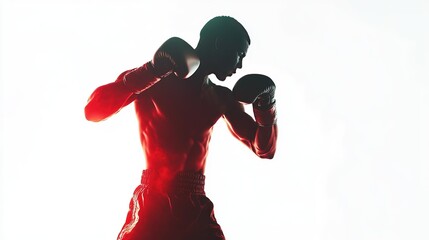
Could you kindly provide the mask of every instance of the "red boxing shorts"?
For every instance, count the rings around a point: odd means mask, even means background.
[[[126,222],[118,236],[117,240],[224,240],[225,238],[221,229],[215,218],[213,208],[213,204],[206,196],[204,190],[205,177],[202,173],[184,172],[180,172],[166,186],[164,183],[161,191],[160,187],[158,174],[152,171],[144,170],[142,176],[141,184],[136,189],[130,203],[130,208],[127,217]]]

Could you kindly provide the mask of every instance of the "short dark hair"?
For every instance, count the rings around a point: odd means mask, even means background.
[[[248,33],[244,27],[237,20],[232,17],[228,16],[217,16],[208,21],[203,27],[200,32],[200,41],[206,41],[211,42],[209,41],[215,40],[216,37],[221,36],[237,40],[245,38],[250,46],[250,38]]]

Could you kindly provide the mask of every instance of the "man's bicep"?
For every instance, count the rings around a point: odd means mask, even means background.
[[[251,147],[253,141],[257,130],[257,125],[251,116],[244,111],[244,106],[237,102],[230,105],[227,110],[223,116],[231,133],[238,139],[243,142],[250,147]]]

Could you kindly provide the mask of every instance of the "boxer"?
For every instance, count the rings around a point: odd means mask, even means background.
[[[130,208],[124,225],[118,236],[117,240],[162,240],[166,239],[203,240],[215,240],[226,239],[214,215],[213,204],[204,192],[205,168],[213,126],[220,118],[224,119],[233,136],[243,143],[260,158],[273,159],[276,150],[277,130],[276,115],[275,84],[269,77],[261,74],[249,74],[239,79],[232,90],[214,83],[209,79],[209,75],[214,74],[218,80],[223,81],[241,69],[251,41],[246,29],[234,18],[227,16],[218,16],[208,21],[201,30],[198,45],[194,48],[181,38],[173,37],[165,41],[155,53],[151,59],[139,67],[122,72],[115,81],[96,88],[89,98],[85,110],[85,116],[90,121],[98,122],[107,119],[134,101],[139,128],[140,138],[146,161],[146,168],[130,202]],[[244,110],[244,104],[252,104],[254,117],[247,114]]]

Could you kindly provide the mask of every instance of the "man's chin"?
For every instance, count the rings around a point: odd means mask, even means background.
[[[227,77],[228,76],[224,75],[215,74],[216,78],[221,81],[225,81]]]

